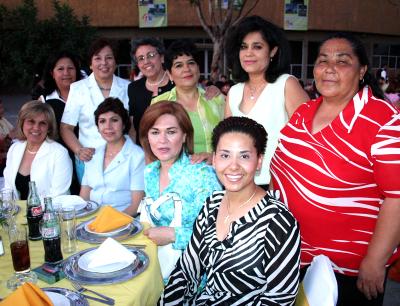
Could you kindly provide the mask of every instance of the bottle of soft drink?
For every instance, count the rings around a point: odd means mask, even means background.
[[[43,215],[43,219],[41,227],[42,237],[45,253],[45,263],[56,263],[60,262],[63,258],[61,250],[61,233],[59,219],[56,213],[53,208],[52,203],[51,197],[44,197],[45,211]]]
[[[43,213],[41,203],[37,192],[36,185],[34,181],[29,181],[29,192],[27,200],[27,220],[29,232],[28,236],[30,240],[41,240],[41,235],[39,226],[41,219],[42,221]]]

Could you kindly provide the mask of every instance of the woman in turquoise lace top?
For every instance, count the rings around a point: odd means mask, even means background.
[[[183,107],[178,103],[163,101],[150,106],[145,112],[140,123],[140,142],[145,152],[146,159],[152,162],[146,166],[144,174],[146,197],[150,197],[154,200],[168,193],[178,193],[182,202],[182,227],[168,227],[174,217],[173,200],[162,203],[158,209],[160,215],[158,220],[153,220],[157,226],[143,232],[158,245],[164,245],[172,243],[174,249],[184,250],[188,244],[192,231],[193,224],[206,198],[215,190],[221,190],[221,186],[212,167],[203,162],[196,164],[190,162],[189,155],[193,153],[193,128],[189,116]]]

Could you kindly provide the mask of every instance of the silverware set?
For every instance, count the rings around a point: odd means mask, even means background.
[[[109,297],[87,288],[82,287],[79,283],[71,281],[72,286],[74,287],[76,291],[83,295],[85,298],[93,300],[98,302],[103,303],[107,305],[115,305],[115,300]],[[102,299],[95,297],[85,294],[83,294],[83,292],[89,292],[98,296]]]

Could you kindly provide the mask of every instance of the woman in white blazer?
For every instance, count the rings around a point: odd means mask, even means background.
[[[81,189],[80,196],[86,200],[92,200],[102,204],[110,205],[119,210],[131,215],[135,215],[139,204],[144,195],[144,168],[145,166],[143,150],[138,146],[126,135],[130,128],[131,124],[128,113],[121,101],[117,98],[108,97],[99,105],[94,114],[95,122],[102,137],[106,142],[106,144],[98,148],[90,161],[86,163]]]
[[[114,75],[116,64],[115,54],[112,44],[107,39],[99,39],[93,42],[89,50],[90,67],[93,72],[87,78],[71,84],[71,86],[68,98],[61,121],[60,133],[63,140],[76,157],[76,167],[79,180],[81,180],[84,172],[84,163],[91,160],[96,148],[106,143],[97,130],[94,120],[94,112],[98,106],[105,98],[110,97],[118,98],[123,102],[124,106],[128,111],[128,101],[127,88],[130,82]],[[74,127],[79,123],[79,140],[74,133]]]
[[[64,194],[69,194],[69,188],[71,183],[72,171],[72,164],[67,151],[63,146],[53,140],[57,138],[57,127],[53,110],[50,106],[39,101],[31,101],[24,104],[19,112],[17,124],[17,140],[8,150],[6,167],[4,171],[5,187],[13,189],[17,199],[23,200],[27,199],[29,189],[28,185],[29,181],[35,181],[39,195],[55,197]]]

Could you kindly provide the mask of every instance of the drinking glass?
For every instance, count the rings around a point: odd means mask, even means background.
[[[74,207],[65,207],[60,210],[61,218],[61,226],[62,236],[61,234],[62,249],[64,253],[72,253],[76,252],[77,248],[76,225],[76,212]]]
[[[22,225],[18,225],[14,222],[9,224],[9,237],[12,260],[15,273],[7,282],[7,288],[14,290],[21,285],[26,282],[37,283],[37,277],[35,273],[30,270],[30,259],[28,238],[27,231],[26,227]]]
[[[1,190],[0,207],[0,217],[2,220],[2,224],[6,229],[9,223],[10,225],[13,221],[14,213],[16,209],[15,198],[15,196],[13,190],[9,188],[4,188]]]

